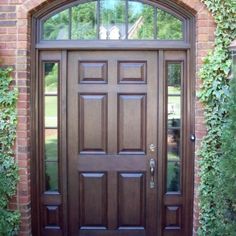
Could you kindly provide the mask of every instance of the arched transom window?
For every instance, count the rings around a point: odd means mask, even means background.
[[[43,19],[42,24],[41,40],[46,40],[127,40],[184,40],[184,19],[172,13],[168,12],[150,3],[148,4],[143,2],[127,0],[97,0],[70,6],[62,9]]]

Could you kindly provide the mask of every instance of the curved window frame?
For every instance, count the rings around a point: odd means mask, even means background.
[[[151,44],[155,42],[161,42],[159,43],[165,42],[169,43],[176,44],[176,48],[181,46],[181,44],[184,48],[183,43],[189,44],[184,46],[189,49],[190,37],[189,33],[190,31],[190,17],[188,18],[185,13],[180,12],[175,8],[167,3],[160,4],[153,1],[137,0],[125,0],[131,2],[138,2],[149,5],[166,12],[181,21],[182,21],[182,27],[183,39],[128,39],[116,40],[118,39],[112,40],[102,39],[96,38],[98,39],[59,39],[53,40],[43,39],[43,23],[52,16],[65,10],[84,3],[94,2],[94,0],[80,0],[68,3],[60,7],[60,6],[55,9],[50,9],[48,14],[44,14],[41,18],[37,20],[38,29],[36,42],[46,44],[52,42],[62,42],[81,42],[83,47],[83,42],[91,42],[89,41],[98,42],[113,42],[119,43],[123,41],[127,43],[132,42],[152,42]],[[69,29],[73,23],[70,22]],[[101,0],[96,0],[99,1]]]

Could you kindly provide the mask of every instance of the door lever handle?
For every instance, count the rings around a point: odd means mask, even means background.
[[[153,158],[149,160],[151,161],[149,163],[150,169],[150,187],[152,190],[155,186],[155,180],[154,182],[155,176],[155,170],[156,164],[154,159]]]

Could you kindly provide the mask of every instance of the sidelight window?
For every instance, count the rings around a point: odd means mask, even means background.
[[[71,6],[44,18],[42,22],[42,29],[41,38],[44,40],[123,40],[184,40],[184,19],[162,9],[150,4],[146,4],[140,1],[122,0],[97,0]]]
[[[181,90],[182,68],[182,62],[169,62],[167,65],[168,89],[167,90],[168,95],[167,99],[168,103],[167,116],[168,121],[167,130],[167,187],[166,185],[167,192],[180,192],[180,183],[181,163],[182,149],[181,151],[182,142],[181,144],[182,136],[181,124],[182,122],[182,101],[181,103],[182,97]]]
[[[44,65],[44,122],[44,159],[45,187],[45,191],[58,191],[59,187],[58,180],[58,72],[58,62],[46,62],[42,65]]]

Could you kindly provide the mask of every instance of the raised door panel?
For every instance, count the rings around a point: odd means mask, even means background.
[[[119,83],[136,83],[146,83],[147,79],[147,62],[145,61],[119,61],[118,64],[118,79]]]
[[[105,153],[107,148],[107,98],[105,94],[80,94],[79,113],[79,120],[80,126],[79,124],[80,130],[79,129],[80,136],[79,143],[80,153]]]
[[[166,206],[165,211],[165,229],[181,229],[181,223],[182,225],[181,218],[182,212],[181,206]]]
[[[132,154],[145,154],[146,142],[146,94],[119,94],[118,103],[118,147],[119,153]]]
[[[122,228],[133,227],[133,229],[141,228],[145,229],[145,177],[144,173],[120,173],[118,183],[118,201],[119,227]]]
[[[45,206],[44,209],[44,224],[46,228],[55,228],[60,229],[60,213],[59,206]]]
[[[107,61],[79,61],[79,82],[82,83],[107,83]]]
[[[102,228],[103,229],[107,227],[107,178],[105,173],[80,173],[80,184],[79,188],[80,202],[79,206],[80,210],[80,229],[93,228],[97,229]],[[77,199],[74,200],[77,201]]]

